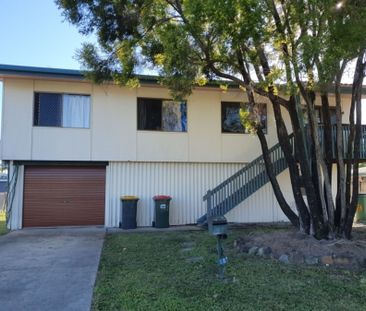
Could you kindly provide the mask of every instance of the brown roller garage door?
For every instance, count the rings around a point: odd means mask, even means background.
[[[24,185],[23,225],[23,227],[59,226],[90,225],[104,225],[105,184],[105,166],[99,166],[89,167],[85,166],[78,167],[72,166],[25,166]]]

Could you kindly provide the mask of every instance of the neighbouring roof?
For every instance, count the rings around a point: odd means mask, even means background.
[[[64,79],[85,80],[83,72],[79,70],[41,67],[25,66],[12,65],[0,64],[0,78],[8,76],[13,77],[21,76],[26,77],[36,77],[47,78]],[[146,75],[137,75],[137,76],[142,84],[159,84],[158,76]],[[207,87],[216,87],[221,84],[225,83],[231,88],[236,88],[239,86],[237,84],[230,81],[221,81],[212,81],[205,85]],[[345,84],[341,86],[341,93],[346,94],[352,93],[352,85]],[[366,94],[366,86],[363,86],[363,94]]]

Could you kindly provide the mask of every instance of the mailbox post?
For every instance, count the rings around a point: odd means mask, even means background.
[[[208,225],[209,233],[210,233],[215,236],[225,235],[227,238],[227,219],[223,216],[210,216],[208,220]]]
[[[223,216],[210,216],[208,219],[208,227],[209,233],[217,237],[217,244],[218,260],[217,262],[219,266],[219,278],[222,279],[224,278],[224,268],[228,261],[228,257],[224,256],[224,251],[222,245],[222,240],[227,238],[227,226],[228,228],[227,219]]]

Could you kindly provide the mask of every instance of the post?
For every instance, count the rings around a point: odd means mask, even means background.
[[[225,266],[228,262],[228,258],[224,255],[224,251],[223,249],[221,240],[225,238],[224,235],[218,235],[217,238],[217,246],[218,258],[217,262],[219,266],[219,271],[218,275],[219,279],[224,280],[225,278]]]
[[[208,190],[206,195],[207,199],[207,221],[209,217],[210,215],[211,217],[212,203],[212,191],[210,190]]]

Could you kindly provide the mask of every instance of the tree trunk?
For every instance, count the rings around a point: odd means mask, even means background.
[[[289,168],[290,176],[294,198],[299,215],[300,225],[300,229],[307,233],[310,233],[310,215],[301,193],[301,180],[295,157],[294,158],[293,147],[290,143],[288,133],[285,125],[283,119],[280,106],[275,99],[271,98],[272,103],[276,122],[278,139],[280,144]]]
[[[355,215],[358,197],[358,180],[359,176],[358,171],[360,151],[361,129],[361,109],[362,87],[364,77],[365,73],[366,62],[364,62],[364,58],[366,53],[363,51],[358,58],[356,66],[353,84],[352,93],[352,100],[351,107],[356,107],[356,127],[354,121],[354,116],[351,115],[354,114],[354,110],[350,110],[350,134],[354,135],[353,146],[353,151],[352,166],[353,170],[352,187],[352,198],[351,198],[347,213],[347,217],[345,225],[344,234],[347,239],[351,238],[352,229],[354,217]]]
[[[338,233],[341,234],[344,229],[346,218],[346,176],[343,149],[344,144],[343,137],[342,118],[341,103],[340,84],[344,69],[346,63],[344,62],[341,68],[339,73],[336,78],[335,88],[336,110],[336,147],[337,169],[337,196],[338,202],[336,210],[335,218],[335,222],[338,226]]]
[[[257,130],[258,137],[260,141],[263,155],[265,163],[267,174],[269,178],[271,183],[277,200],[281,208],[284,213],[289,219],[292,224],[296,227],[301,229],[301,222],[299,222],[299,217],[292,211],[290,207],[287,203],[285,199],[275,176],[273,166],[269,156],[268,147],[267,142],[260,125],[259,127],[258,125]],[[246,90],[248,100],[251,105],[255,105],[255,99],[253,90],[250,86],[250,83],[248,83]],[[247,81],[246,74],[243,69],[243,79]],[[303,230],[308,233],[306,226]],[[288,136],[286,132],[286,138],[288,141]]]
[[[261,146],[264,160],[267,174],[271,183],[274,193],[281,209],[286,216],[290,221],[296,228],[300,228],[299,218],[291,209],[284,197],[275,175],[273,165],[270,158],[269,154],[268,145],[264,134],[261,128],[257,129],[257,133]]]
[[[307,139],[308,136],[304,124],[301,124],[298,114],[303,112],[296,112],[296,105],[298,105],[294,96],[290,97],[289,112],[291,119],[295,142],[296,152],[296,160],[300,163],[302,184],[304,187],[306,192],[308,207],[311,219],[313,234],[317,233],[322,226],[321,216],[319,205],[319,196],[318,191],[313,182],[313,170],[311,167],[312,163],[311,158],[311,152]]]
[[[311,132],[312,142],[313,143],[316,160],[316,166],[318,178],[319,190],[320,195],[323,214],[323,218],[324,224],[328,226],[328,236],[333,239],[334,235],[334,204],[333,200],[329,174],[328,173],[328,169],[325,162],[323,152],[320,144],[319,137],[319,132],[317,120],[315,118],[314,102],[315,96],[309,95],[311,96],[306,96],[309,120]]]
[[[323,118],[323,139],[325,160],[328,171],[328,175],[331,176],[332,172],[333,151],[332,144],[333,140],[332,133],[332,128],[330,112],[329,106],[328,93],[324,91],[321,95],[321,100],[322,106],[321,106]]]
[[[306,104],[308,114],[311,136],[311,144],[314,150],[315,160],[315,172],[313,172],[313,177],[316,176],[317,180],[314,178],[313,183],[318,185],[322,214],[322,220],[325,228],[328,232],[320,231],[315,235],[319,238],[322,238],[327,233],[329,237],[333,237],[334,227],[334,206],[328,172],[323,155],[319,140],[319,134],[317,121],[315,117],[314,103],[315,99],[315,93],[312,91],[308,92],[298,76],[296,78],[297,84],[304,99]]]

